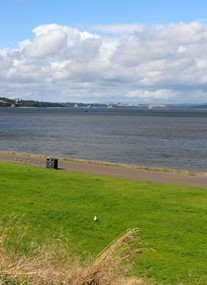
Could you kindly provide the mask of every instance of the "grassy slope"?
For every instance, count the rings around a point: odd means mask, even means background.
[[[135,269],[137,273],[156,279],[162,283],[173,284],[180,280],[189,284],[207,284],[207,277],[198,283],[197,280],[207,275],[207,242],[206,235],[207,213],[207,191],[193,188],[131,181],[123,179],[107,178],[53,170],[2,163],[0,163],[0,216],[15,213],[19,215],[25,214],[24,219],[30,223],[30,236],[42,236],[44,232],[55,233],[62,227],[65,235],[78,246],[79,250],[88,251],[94,254],[98,253],[110,242],[128,228],[137,227],[141,229],[140,235],[146,247],[155,249],[155,251],[146,251],[136,262]],[[92,219],[95,215],[100,219],[96,224]]]

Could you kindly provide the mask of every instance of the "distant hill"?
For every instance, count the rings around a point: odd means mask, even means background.
[[[4,106],[13,107],[72,107],[87,108],[96,107],[100,107],[105,108],[109,106],[110,105],[105,104],[93,103],[94,104],[82,103],[77,103],[73,102],[61,103],[48,102],[29,100],[11,99],[9,99],[4,97],[0,97],[0,107]]]
[[[64,107],[77,108],[75,107],[82,108],[137,108],[146,109],[175,108],[190,108],[203,109],[207,108],[207,103],[199,104],[147,104],[135,104],[135,105],[116,103],[112,104],[100,103],[84,103],[68,102],[64,103],[50,102],[37,101],[31,100],[11,99],[3,97],[0,97],[0,107]]]
[[[64,105],[60,103],[46,102],[42,102],[31,100],[27,100],[13,99],[9,99],[4,97],[0,97],[0,108],[1,106],[24,107],[64,107]]]
[[[207,103],[205,104],[199,104],[194,106],[195,108],[199,108],[203,109],[207,108]]]
[[[5,98],[1,98],[0,96],[0,106],[7,106],[11,105],[11,102],[10,104],[9,99]]]

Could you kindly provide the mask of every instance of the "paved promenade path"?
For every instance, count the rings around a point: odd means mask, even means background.
[[[158,169],[144,169],[144,167],[139,166],[121,165],[101,163],[93,161],[75,160],[62,158],[58,158],[58,168],[65,170],[91,174],[103,176],[109,176],[149,182],[155,182],[169,184],[179,185],[183,185],[207,189],[207,173],[194,173],[187,171],[177,171],[171,170],[167,171]],[[29,165],[35,165],[41,167],[46,167],[46,160],[47,156],[41,155],[21,153],[12,152],[4,151],[0,151],[0,161],[4,161],[17,163]]]

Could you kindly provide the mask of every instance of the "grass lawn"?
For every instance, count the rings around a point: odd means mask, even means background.
[[[4,163],[0,163],[0,214],[3,219],[13,213],[19,216],[25,214],[24,219],[30,226],[29,235],[35,237],[43,237],[45,233],[54,234],[62,229],[66,237],[77,246],[77,250],[81,252],[89,252],[95,255],[100,252],[103,248],[128,228],[136,227],[140,228],[140,236],[143,243],[143,247],[155,250],[146,250],[136,261],[134,269],[139,276],[145,276],[157,280],[159,284],[177,284],[181,281],[185,284],[207,284],[207,191],[203,189],[133,181],[122,179],[86,175],[70,172]],[[92,221],[95,214],[98,218],[98,222]]]

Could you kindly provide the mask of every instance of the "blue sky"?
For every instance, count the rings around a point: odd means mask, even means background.
[[[6,47],[9,45],[16,45],[18,41],[28,38],[32,38],[32,29],[37,26],[43,24],[58,23],[56,24],[67,25],[84,29],[85,26],[97,24],[137,23],[140,24],[164,24],[174,22],[206,21],[207,1],[205,0],[145,0],[95,0],[8,0],[1,0],[1,10],[0,25],[1,29],[0,36],[0,47]]]
[[[1,0],[1,11],[0,24],[1,30],[0,43],[0,47],[15,46],[19,41],[33,37],[32,31],[37,25],[55,23],[63,25],[67,25],[84,29],[84,27],[96,24],[119,24],[123,23],[152,24],[165,24],[175,22],[206,21],[207,0],[156,0],[104,0],[54,0]]]
[[[61,0],[57,1],[47,0],[1,0],[0,35],[0,97],[6,96],[12,98],[17,97],[29,99],[56,101],[108,102],[139,103],[198,103],[207,102],[207,62],[206,58],[207,50],[207,20],[206,16],[207,6],[207,0],[144,0],[72,0]]]

